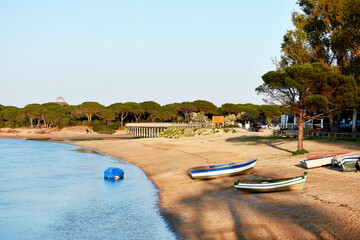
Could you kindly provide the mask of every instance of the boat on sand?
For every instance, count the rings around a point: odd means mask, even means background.
[[[203,166],[191,168],[188,171],[190,176],[194,179],[209,179],[227,176],[231,176],[236,175],[251,173],[256,164],[257,160],[258,159],[248,159],[250,160],[245,160],[241,161],[222,164],[216,165]]]
[[[298,176],[289,178],[277,179],[267,179],[247,180],[241,179],[237,181],[234,183],[234,187],[240,190],[251,192],[273,192],[277,191],[296,190],[303,189],[306,180],[307,172],[303,172],[305,173],[301,176]]]
[[[341,157],[337,157],[332,160],[332,166],[342,168],[343,171],[355,171],[360,170],[360,154],[358,153],[355,154],[347,155]]]
[[[340,153],[336,153],[324,154],[311,157],[309,157],[301,162],[304,168],[308,169],[313,168],[329,165],[333,164],[332,163],[332,159],[337,156],[342,155],[349,153],[350,152],[342,152]]]

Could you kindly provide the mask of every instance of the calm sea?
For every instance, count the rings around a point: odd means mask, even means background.
[[[111,156],[100,154],[92,150],[72,145],[53,142],[31,141],[0,138],[0,239],[119,239],[176,239],[175,235],[171,232],[166,223],[159,213],[157,205],[158,197],[157,190],[141,169]],[[109,166],[122,168],[125,173],[125,179],[117,181],[104,180],[103,171]]]

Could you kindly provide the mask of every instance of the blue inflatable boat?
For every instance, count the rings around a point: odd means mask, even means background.
[[[111,167],[107,168],[104,172],[104,178],[107,179],[114,179],[116,180],[125,178],[124,177],[124,171],[122,169],[113,167]]]

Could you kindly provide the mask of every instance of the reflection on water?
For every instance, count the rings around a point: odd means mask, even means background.
[[[157,192],[153,185],[139,168],[115,158],[101,154],[90,149],[64,144],[50,142],[26,141],[11,139],[0,139],[0,239],[150,239],[175,239],[174,235],[168,228],[164,220],[159,214],[157,206],[158,196]],[[127,176],[123,179],[118,181],[106,181],[103,177],[104,172],[109,166],[122,168]],[[82,154],[84,153],[97,153],[95,154]]]
[[[79,147],[81,148],[71,149],[69,150],[72,151],[81,153],[85,153],[94,154],[103,155],[103,154],[99,152],[89,148],[85,148]]]

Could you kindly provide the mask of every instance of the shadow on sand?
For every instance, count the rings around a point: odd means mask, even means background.
[[[344,223],[332,216],[322,209],[312,206],[308,202],[306,198],[306,190],[268,193],[259,193],[253,194],[237,191],[233,186],[229,185],[229,181],[208,180],[204,182],[209,186],[206,190],[195,194],[191,197],[183,199],[172,208],[176,208],[182,212],[186,212],[186,217],[181,217],[163,209],[162,213],[170,223],[172,230],[178,234],[179,239],[310,239],[344,239]],[[360,231],[355,229],[355,232],[347,232],[346,239],[357,238]]]
[[[262,144],[288,153],[292,154],[295,152],[278,146],[284,142],[284,138],[272,137],[252,137],[244,136],[242,137],[237,137],[226,139],[227,142],[247,142],[248,144],[251,143],[254,145],[260,145]],[[297,141],[296,139],[292,138],[286,138],[286,141]]]

